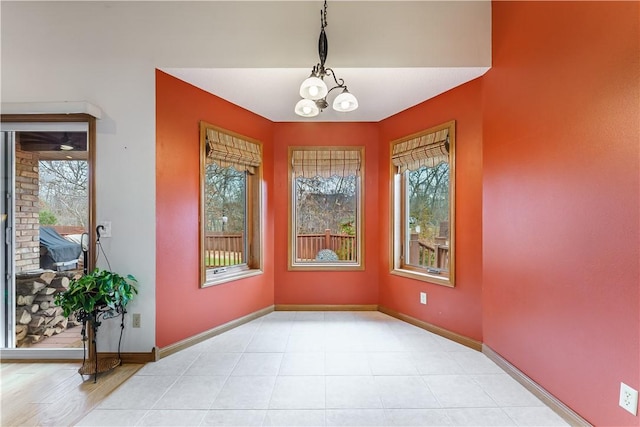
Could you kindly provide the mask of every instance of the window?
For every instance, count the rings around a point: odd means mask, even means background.
[[[417,279],[450,286],[454,286],[454,246],[455,224],[454,195],[455,181],[455,122],[452,121],[412,136],[391,142],[391,156],[393,183],[392,201],[393,211],[393,268],[392,273]]]
[[[361,218],[363,194],[362,187],[364,147],[290,147],[289,151],[290,177],[289,270],[336,270],[363,269],[362,252],[362,223]]]
[[[201,121],[201,185],[202,189],[201,202],[201,283],[202,287],[222,283],[239,278],[261,273],[260,240],[260,217],[261,143],[227,131]]]

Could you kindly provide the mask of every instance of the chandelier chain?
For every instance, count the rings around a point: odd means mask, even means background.
[[[328,25],[327,20],[327,1],[325,0],[324,3],[324,11],[321,11],[321,28],[323,29]]]

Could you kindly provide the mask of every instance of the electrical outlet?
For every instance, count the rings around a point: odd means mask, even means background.
[[[133,313],[132,318],[132,324],[133,328],[140,328],[141,326],[141,317],[140,313]]]
[[[426,305],[427,303],[427,296],[426,292],[420,292],[420,303]]]
[[[112,236],[112,226],[111,221],[102,221],[98,224],[103,227],[100,232],[100,237],[111,238]]]
[[[619,402],[619,406],[623,408],[632,414],[637,416],[638,402],[638,391],[623,383],[621,383],[620,392]]]

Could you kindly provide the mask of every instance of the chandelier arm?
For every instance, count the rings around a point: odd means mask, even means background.
[[[336,76],[334,71],[330,68],[325,68],[325,73],[326,75],[330,75],[334,79],[335,83],[337,86],[332,88],[331,90],[335,89],[336,87],[345,88],[344,79],[338,78]]]
[[[322,68],[320,63],[317,63],[312,69],[311,77],[312,76],[322,78],[324,75],[322,70],[324,69]]]
[[[335,86],[328,90],[327,95],[324,99],[328,96],[330,92],[336,89],[347,89],[347,86],[341,85],[343,86],[338,85],[340,86]]]

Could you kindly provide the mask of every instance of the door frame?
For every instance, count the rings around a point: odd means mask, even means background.
[[[95,181],[96,117],[90,114],[82,113],[58,114],[0,114],[0,123],[29,125],[60,123],[87,123],[87,137],[88,187],[89,254],[87,262],[88,271],[92,271],[95,267],[96,234],[91,232],[96,227],[96,186]],[[17,348],[6,348],[7,345],[15,345],[14,337],[7,335],[11,330],[15,335],[15,325],[3,328],[3,341],[0,345],[0,356],[3,360],[12,359],[82,359],[82,349],[71,348],[49,349]],[[11,314],[8,309],[3,319],[8,324],[15,321],[15,301],[11,300],[14,308]],[[11,266],[11,281],[5,284],[15,291],[15,267]],[[7,257],[11,256],[15,263],[15,246],[12,244],[13,254],[7,253]],[[2,279],[8,281],[10,277],[6,276]],[[11,231],[11,236],[15,236],[15,231]],[[15,190],[15,181],[13,181],[13,190]],[[15,207],[14,199],[10,203]],[[12,132],[9,128],[6,132]]]

